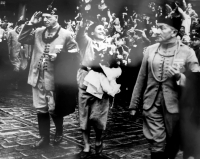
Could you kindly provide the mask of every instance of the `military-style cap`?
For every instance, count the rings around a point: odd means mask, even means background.
[[[178,2],[174,2],[170,5],[166,3],[162,4],[160,7],[160,8],[157,19],[157,23],[163,23],[168,24],[168,25],[173,27],[178,30],[180,30],[180,29],[182,22],[182,18],[179,12],[178,11],[178,4],[179,6]]]
[[[58,9],[53,7],[54,0],[47,6],[47,8],[41,11],[44,13],[47,13],[52,15],[56,15],[55,14],[57,10]]]
[[[199,34],[195,34],[191,36],[191,40],[193,41],[194,40],[200,40],[200,35]]]

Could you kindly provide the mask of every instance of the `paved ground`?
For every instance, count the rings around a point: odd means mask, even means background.
[[[4,91],[0,92],[0,159],[65,159],[78,159],[77,154],[81,151],[83,143],[81,133],[79,127],[79,122],[77,117],[78,113],[77,111],[69,116],[65,117],[64,122],[64,141],[58,146],[54,148],[51,144],[48,149],[42,150],[32,150],[29,145],[33,144],[35,139],[39,138],[37,127],[36,113],[32,106],[32,98],[30,88],[28,88],[28,91],[14,91],[9,89],[5,89]],[[140,159],[144,158],[148,159],[150,155],[148,149],[148,145],[142,133],[142,121],[140,117],[136,120],[132,118],[129,114],[121,105],[115,104],[109,113],[109,117],[107,129],[104,135],[104,148],[103,155],[98,158],[105,159]],[[55,129],[53,122],[51,122],[51,133],[52,139]],[[91,139],[93,149],[94,147],[94,132],[92,132]],[[181,152],[177,158],[177,159],[181,159]],[[98,159],[94,154],[91,158]]]

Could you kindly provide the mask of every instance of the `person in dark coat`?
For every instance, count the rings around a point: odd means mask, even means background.
[[[13,85],[14,89],[18,89],[18,85],[21,80],[22,80],[21,76],[23,75],[22,72],[22,71],[26,69],[28,64],[28,60],[30,57],[31,51],[31,47],[27,45],[23,45],[20,43],[18,41],[19,32],[20,32],[25,22],[24,20],[19,20],[17,23],[17,25],[14,30],[12,30],[8,33],[8,37],[7,39],[9,55],[10,63],[11,63],[14,76],[12,77],[16,80],[13,83]]]
[[[54,122],[56,127],[56,131],[53,144],[55,145],[59,144],[62,140],[63,136],[63,116],[68,114],[74,111],[70,104],[75,108],[75,97],[67,96],[71,93],[65,93],[72,90],[70,89],[75,87],[70,85],[76,83],[73,79],[77,79],[74,76],[75,73],[70,74],[70,70],[68,69],[74,70],[76,66],[72,69],[73,62],[66,59],[74,59],[77,55],[78,49],[77,44],[72,37],[71,32],[64,29],[59,25],[58,20],[58,15],[54,15],[55,11],[52,6],[48,8],[50,12],[46,11],[46,13],[36,12],[32,17],[28,24],[25,24],[20,34],[18,39],[20,43],[23,43],[33,45],[33,49],[29,73],[28,80],[28,84],[32,85],[33,95],[33,105],[37,111],[38,122],[39,128],[40,140],[33,145],[33,148],[42,148],[48,146],[50,141],[50,115]],[[39,27],[33,32],[33,28],[42,21],[43,20],[45,27]],[[70,110],[69,112],[65,112],[62,110]],[[64,63],[66,62],[70,62],[66,65]],[[64,87],[61,89],[62,84]],[[70,84],[69,89],[67,88]],[[69,77],[69,79],[65,79]],[[72,93],[73,95],[76,93]]]
[[[200,89],[200,73],[198,72],[187,72],[186,76],[187,80],[182,95],[180,102],[180,117],[181,133],[182,143],[183,159],[199,159],[200,157],[200,150],[199,152],[200,142],[199,135],[200,135],[199,131],[200,121],[200,109],[199,105],[200,101],[199,99]]]
[[[63,53],[63,52],[59,54],[58,55],[54,65],[55,77],[55,103],[56,105],[54,113],[57,115],[61,116],[65,116],[70,114],[74,112],[75,111],[75,107],[77,104],[78,90],[77,79],[76,81],[77,76],[77,72],[80,66],[80,58],[79,53]]]

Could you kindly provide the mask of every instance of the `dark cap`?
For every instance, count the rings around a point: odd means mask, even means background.
[[[191,40],[193,41],[196,40],[200,40],[200,35],[199,34],[195,34],[191,36]]]
[[[163,23],[168,24],[168,25],[173,27],[178,30],[180,29],[182,22],[182,18],[179,12],[178,13],[178,8],[175,4],[174,2],[172,5],[166,4],[161,5],[162,10],[162,14],[158,17],[157,18],[157,23]],[[171,7],[171,8],[174,12],[174,13],[170,15],[167,11],[167,7]],[[176,4],[178,5],[177,2]]]
[[[56,13],[57,9],[58,8],[54,8],[53,5],[54,0],[47,6],[47,8],[41,11],[44,13],[47,13],[53,15]]]

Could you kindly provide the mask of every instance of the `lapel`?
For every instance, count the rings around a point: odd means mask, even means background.
[[[156,45],[150,49],[149,52],[149,61],[152,61],[155,55],[155,54],[157,51],[160,44],[161,43],[156,43],[158,44],[154,44]]]

